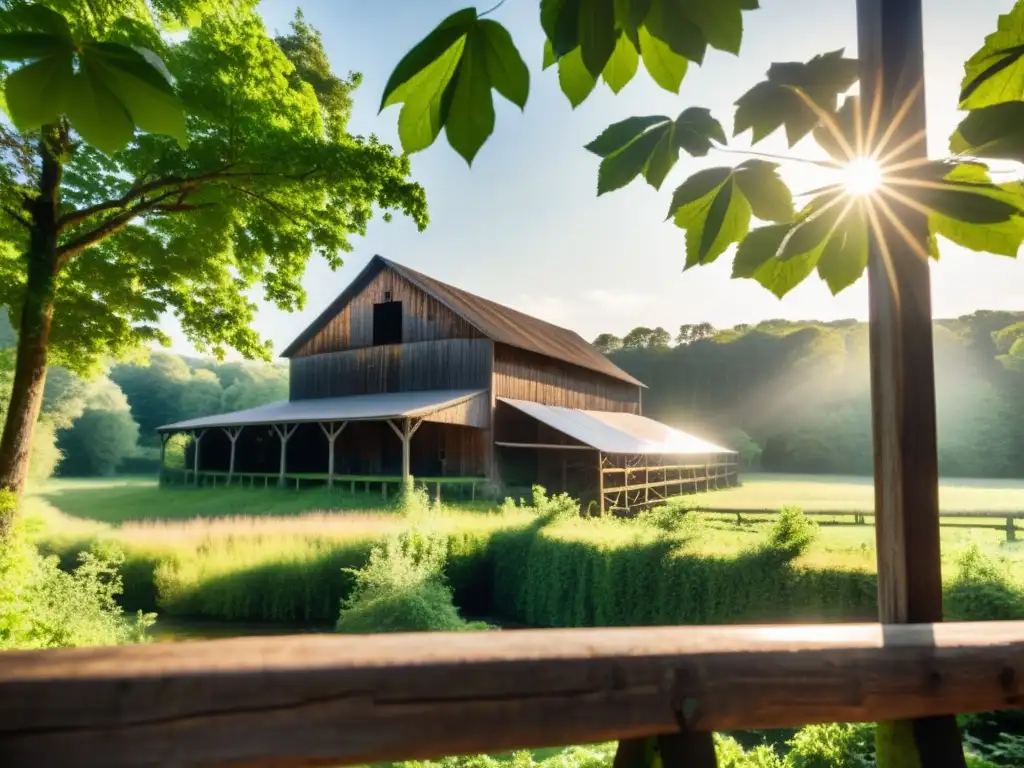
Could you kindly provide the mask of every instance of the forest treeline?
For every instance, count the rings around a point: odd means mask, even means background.
[[[720,331],[708,324],[684,325],[674,337],[663,328],[636,328],[621,338],[605,333],[594,340],[617,365],[649,385],[643,396],[643,414],[720,441],[741,451],[744,463],[771,471],[868,475],[872,472],[868,329],[865,323],[849,320],[817,322],[767,321]],[[934,322],[934,336],[940,471],[948,477],[1024,477],[1024,312],[980,311],[973,314]]]
[[[640,327],[619,338],[606,333],[594,340],[615,363],[649,385],[643,396],[644,414],[739,449],[746,467],[770,471],[848,474],[872,473],[867,326],[853,320],[824,323],[771,320],[721,331],[706,323],[682,326],[677,333]],[[179,420],[252,407],[287,397],[287,367],[280,364],[216,361],[155,352],[141,360],[116,364],[102,376],[86,381],[62,368],[50,369],[33,457],[34,475],[92,476],[156,471],[159,454],[158,426]],[[941,471],[948,477],[1024,477],[1024,312],[980,312],[934,324]],[[10,384],[12,329],[0,313],[0,396]]]
[[[163,352],[153,352],[133,361],[116,364],[100,376],[87,381],[61,367],[52,366],[47,375],[42,412],[32,446],[31,473],[36,480],[55,474],[63,476],[105,476],[121,473],[157,473],[159,461],[159,438],[155,429],[161,425],[195,417],[248,408],[288,397],[288,373],[285,365],[256,362],[221,362],[204,358],[190,358]],[[0,424],[3,417],[12,376],[15,335],[4,313],[0,311]]]

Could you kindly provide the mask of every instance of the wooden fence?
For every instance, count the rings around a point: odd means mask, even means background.
[[[7,768],[229,765],[265,766],[348,765],[684,733],[694,768],[715,764],[695,757],[707,753],[711,731],[800,726],[811,723],[892,720],[1024,706],[1024,621],[903,625],[848,625],[527,630],[444,634],[254,638],[84,649],[0,653],[0,763]]]
[[[954,527],[999,530],[1005,532],[1006,541],[1015,541],[1018,530],[1014,521],[1024,519],[1024,512],[980,511],[939,512],[940,527]],[[866,525],[869,518],[874,522],[874,513],[870,511],[854,510],[803,510],[804,515],[818,517],[853,518],[849,520],[840,520],[828,521],[828,525]],[[781,510],[775,509],[729,508],[717,507],[700,507],[698,512],[713,514],[735,515],[737,523],[753,522],[752,518],[777,516]],[[980,522],[952,522],[958,520],[969,520],[997,519],[1004,521],[1000,524]]]

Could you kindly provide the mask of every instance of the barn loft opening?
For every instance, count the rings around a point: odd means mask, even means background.
[[[403,314],[401,301],[387,301],[380,303],[374,304],[373,329],[373,345],[376,346],[402,343],[402,324]]]

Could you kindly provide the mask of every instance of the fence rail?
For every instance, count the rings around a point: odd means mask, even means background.
[[[1005,532],[1007,541],[1016,541],[1016,535],[1019,530],[1014,521],[1024,519],[1024,511],[953,511],[940,513],[940,526],[999,530]],[[775,516],[779,514],[780,509],[730,508],[701,506],[697,511],[701,513],[734,515],[738,523],[749,522],[750,518]],[[874,512],[861,510],[803,510],[804,515],[819,517],[843,517],[854,518],[850,521],[834,521],[829,524],[835,525],[866,525],[869,518],[874,519]],[[1002,519],[1004,524],[950,522],[957,519]]]
[[[0,750],[5,768],[165,765],[345,765],[593,742],[676,732],[682,727],[696,732],[794,726],[823,722],[888,720],[1019,707],[1024,703],[1024,621],[907,625],[847,625],[536,630],[445,634],[255,638],[89,649],[8,652],[0,655]]]

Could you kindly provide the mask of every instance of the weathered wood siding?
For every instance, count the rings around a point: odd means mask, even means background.
[[[486,389],[490,384],[492,351],[492,342],[482,339],[452,339],[382,346],[327,353],[290,359],[290,396],[292,400],[404,391],[419,391],[435,389]]]
[[[592,371],[497,343],[494,349],[494,368],[493,385],[495,397],[505,397],[541,403],[547,405],[579,409],[639,413],[640,387]]]
[[[448,424],[470,426],[483,429],[489,429],[491,417],[490,410],[490,396],[485,392],[462,402],[430,414],[424,417],[424,421]]]
[[[409,343],[450,339],[464,339],[485,338],[475,328],[440,302],[406,281],[391,269],[387,268],[381,271],[342,311],[329,321],[295,353],[294,358],[372,346],[373,340],[373,305],[385,301],[385,292],[391,291],[391,301],[402,301],[402,342]]]

